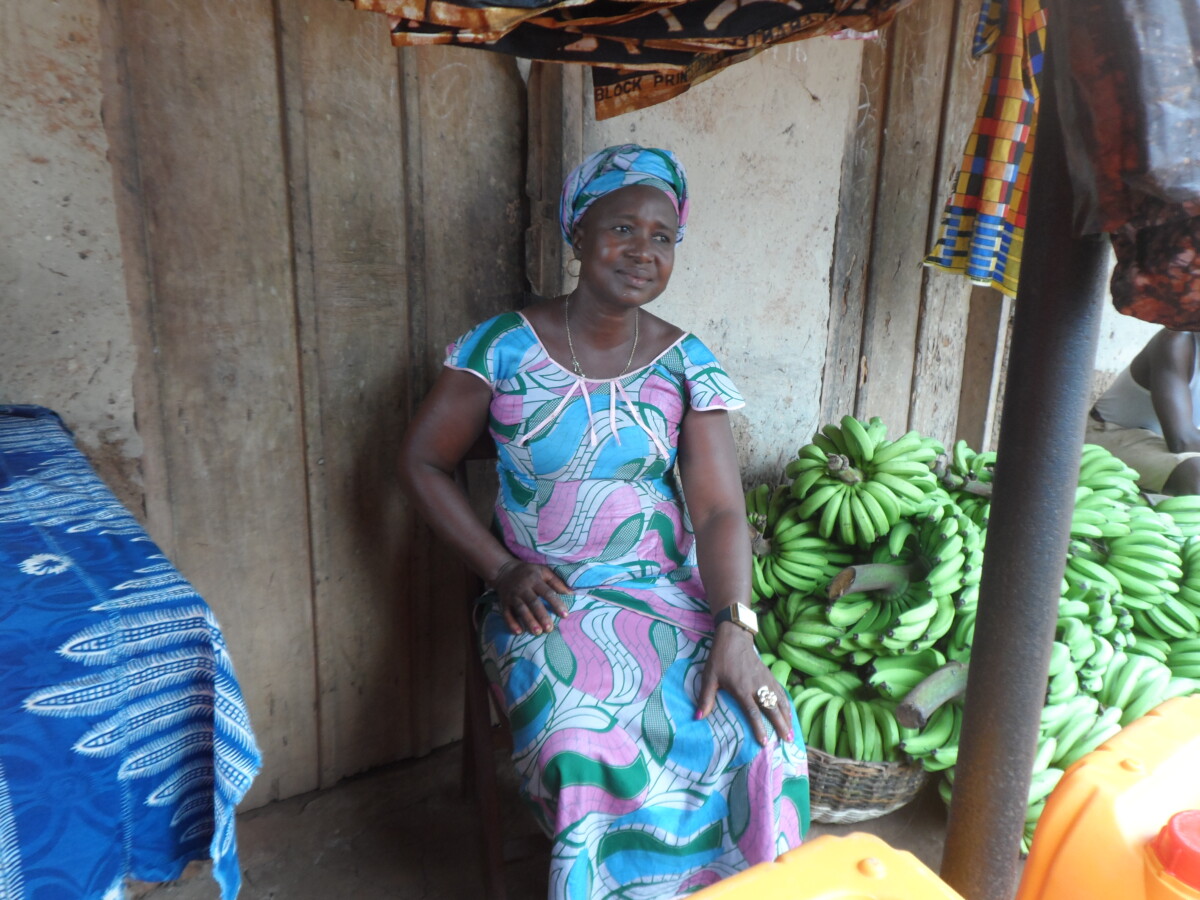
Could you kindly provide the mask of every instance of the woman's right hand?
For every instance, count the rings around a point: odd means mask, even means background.
[[[535,635],[554,630],[554,620],[547,609],[547,603],[558,617],[566,617],[569,611],[561,596],[573,594],[569,586],[549,567],[514,559],[504,565],[492,580],[492,585],[498,596],[502,614],[512,634],[522,634],[526,629]]]

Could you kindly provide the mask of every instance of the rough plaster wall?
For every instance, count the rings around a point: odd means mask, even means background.
[[[101,93],[98,4],[93,0],[55,0],[50,4],[0,0],[0,152],[5,174],[0,200],[0,389],[0,403],[42,404],[59,412],[104,479],[136,511],[140,505],[139,468],[141,445],[134,426],[132,387],[135,355],[121,262],[106,139],[100,117]]]
[[[779,478],[783,464],[817,427],[829,308],[829,276],[845,135],[858,98],[860,43],[819,38],[770,49],[701,83],[675,99],[643,111],[584,125],[584,151],[628,141],[675,150],[688,170],[692,200],[687,236],[679,247],[670,287],[654,305],[655,313],[704,339],[721,359],[747,398],[747,408],[733,417],[744,479]]]

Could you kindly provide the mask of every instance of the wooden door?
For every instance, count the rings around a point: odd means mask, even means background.
[[[516,64],[510,58],[449,48],[396,51],[380,18],[328,0],[211,0],[199,5],[159,0],[105,0],[106,40],[117,66],[106,104],[130,294],[140,337],[137,418],[146,447],[143,461],[149,530],[213,608],[225,631],[264,755],[264,767],[246,806],[298,794],[370,767],[425,752],[458,737],[461,718],[461,636],[457,629],[465,584],[398,493],[394,456],[407,419],[435,375],[443,346],[472,323],[516,304],[523,288],[525,98]]]

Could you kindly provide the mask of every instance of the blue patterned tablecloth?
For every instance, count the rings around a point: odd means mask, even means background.
[[[240,884],[233,812],[260,768],[260,757],[223,637],[210,609],[95,474],[55,412],[36,406],[0,406],[0,900],[120,900],[127,878],[158,882],[177,878],[188,861],[210,857],[224,900],[235,898]]]

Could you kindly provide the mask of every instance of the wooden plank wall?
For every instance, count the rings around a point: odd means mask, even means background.
[[[834,421],[845,413],[883,417],[893,435],[914,427],[945,442],[955,439],[971,286],[964,278],[924,268],[920,262],[933,243],[943,205],[953,185],[982,88],[983,62],[972,60],[969,53],[977,12],[949,0],[927,0],[905,9],[881,35],[881,40],[864,46],[859,114],[847,141],[831,288],[831,309],[822,408],[823,421]]]
[[[381,18],[329,0],[208,0],[199,6],[162,0],[104,0],[106,40],[114,60],[106,100],[130,293],[141,341],[137,415],[147,448],[144,466],[149,531],[211,604],[225,630],[266,762],[247,807],[334,783],[345,775],[423,752],[457,737],[461,721],[462,639],[458,614],[467,585],[399,496],[393,463],[402,429],[437,368],[444,344],[475,321],[515,305],[523,288],[525,96],[515,62],[507,57],[441,48],[400,52],[390,47]]]

